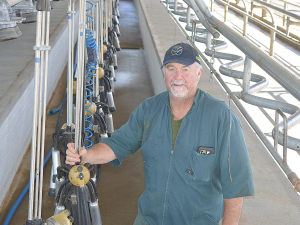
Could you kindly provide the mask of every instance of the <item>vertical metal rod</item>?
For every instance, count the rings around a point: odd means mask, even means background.
[[[246,55],[245,61],[244,64],[244,68],[243,85],[243,89],[242,93],[249,93],[250,84],[251,74],[252,62],[250,58]]]
[[[277,152],[278,150],[278,137],[279,133],[278,129],[279,125],[279,114],[276,109],[275,114],[275,122],[274,137],[274,151]]]
[[[283,26],[285,26],[286,20],[286,15],[283,15]],[[287,10],[287,4],[288,3],[284,2],[284,10],[288,11]]]
[[[104,1],[100,0],[100,53],[101,51],[100,58],[100,62],[103,67],[103,37],[104,39],[103,30],[103,2]]]
[[[96,22],[95,20],[96,24],[96,36],[97,50],[98,50],[97,52],[99,53],[99,19],[100,21],[99,8],[100,8],[99,6],[100,0],[98,0],[95,5],[97,6],[95,8],[96,12]],[[95,82],[94,82],[96,87],[95,88],[94,95],[96,98],[99,94],[99,82],[98,75],[99,65],[98,67],[99,63],[99,58],[97,54],[98,59],[97,62],[96,71],[95,71],[96,76],[94,76],[94,78]]]
[[[277,151],[278,144],[279,128],[279,115],[281,115],[283,119],[283,131],[282,129],[283,135],[283,151],[282,164],[286,166],[287,166],[287,134],[288,126],[287,128],[288,121],[286,116],[283,111],[279,108],[278,108],[275,113],[275,131],[274,146],[274,150]]]
[[[109,8],[110,12],[109,17],[110,21],[109,19],[110,23],[110,27],[112,28],[113,27],[112,22],[112,7],[113,9],[112,4],[112,0],[109,0],[110,5]]]
[[[43,111],[42,134],[41,153],[40,166],[41,164],[40,174],[40,178],[39,203],[38,218],[41,218],[42,206],[42,198],[43,178],[43,172],[44,154],[45,134],[46,115],[47,99],[47,92],[48,66],[49,50],[45,50],[44,52],[45,56],[45,61],[44,80],[44,85],[43,89],[44,93],[43,106]],[[46,31],[45,40],[45,46],[49,46],[49,38],[50,18],[50,11],[47,11],[43,14],[46,14],[46,22],[45,33]]]
[[[262,17],[266,17],[267,13],[265,9],[263,7],[262,9]],[[269,0],[262,0],[266,2]]]
[[[227,20],[227,14],[229,2],[229,0],[227,0],[227,3],[224,7],[224,22],[228,21]]]
[[[41,51],[41,57],[40,78],[40,88],[39,93],[40,91],[39,102],[39,107],[38,126],[38,130],[37,151],[36,172],[36,192],[35,196],[36,200],[35,201],[35,212],[34,214],[36,218],[40,218],[38,215],[38,209],[40,208],[39,203],[39,188],[41,176],[41,171],[40,169],[42,166],[40,159],[41,157],[41,147],[43,144],[43,140],[42,136],[43,128],[42,122],[43,108],[42,109],[44,96],[47,93],[44,93],[44,89],[43,84],[46,82],[47,85],[47,81],[45,81],[44,73],[45,55],[45,51]],[[45,11],[42,11],[42,17],[41,36],[41,46],[45,46],[45,36],[46,22],[46,18]]]
[[[283,116],[282,114],[284,121],[283,137],[283,165],[287,165],[287,133],[288,127],[287,128],[288,121],[287,123],[287,118],[283,112],[282,111]]]
[[[189,5],[187,9],[187,13],[186,20],[187,26],[190,26],[191,14],[191,8]]]
[[[211,43],[212,35],[209,31],[207,34],[206,41],[206,48],[210,50],[211,48]]]
[[[41,125],[42,117],[42,108],[43,94],[43,90],[42,85],[44,81],[43,70],[44,72],[44,51],[40,51],[40,68],[39,75],[40,79],[39,86],[39,91],[38,112],[38,122],[37,143],[37,148],[36,153],[37,151],[36,160],[36,170],[35,191],[35,198],[34,217],[38,219],[38,207],[39,209],[38,202],[39,187],[40,171],[40,159],[41,139],[41,135],[42,123]],[[42,19],[41,30],[38,31],[41,33],[41,37],[40,46],[44,46],[45,32],[44,33],[45,27],[45,12],[41,10],[41,21]]]
[[[276,36],[276,32],[274,30],[270,30],[270,46],[269,55],[272,56],[274,55],[274,44]],[[276,28],[275,24],[274,27]]]
[[[244,17],[244,18],[243,22],[244,20],[243,29],[243,36],[247,36],[247,31],[248,17],[247,15],[242,16]]]
[[[85,0],[80,0],[79,16],[78,43],[78,64],[77,62],[78,68],[77,84],[76,91],[76,118],[75,123],[76,121],[75,132],[75,149],[78,154],[81,148],[81,141],[82,109],[82,102],[83,88],[84,64],[84,53],[85,31],[85,26],[86,28],[85,19]]]
[[[73,4],[72,0],[69,0],[68,9],[68,29],[69,37],[68,42],[69,46],[68,61],[68,68],[67,87],[67,126],[70,127],[72,126],[72,114],[73,96],[73,45],[74,37],[73,39],[74,33],[73,35],[74,29],[73,31],[74,18],[74,14],[72,8]]]
[[[105,3],[105,40],[108,45],[108,0],[106,0]]]
[[[192,22],[192,38],[193,44],[195,44],[196,32],[196,22],[194,19]]]
[[[174,0],[174,12],[178,11],[177,10],[178,0]]]
[[[33,197],[34,193],[34,185],[35,173],[36,151],[36,145],[37,123],[37,116],[38,102],[39,82],[40,60],[40,50],[36,50],[35,53],[35,82],[34,103],[33,124],[32,140],[31,149],[31,161],[30,178],[29,199],[29,201],[28,220],[32,220],[33,218],[33,205],[34,201]],[[37,18],[36,39],[36,46],[40,46],[41,35],[39,31],[41,30],[41,16],[42,16],[40,11],[38,11],[37,14]]]

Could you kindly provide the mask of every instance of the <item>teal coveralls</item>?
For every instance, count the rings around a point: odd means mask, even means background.
[[[169,93],[165,92],[147,99],[139,105],[137,109],[132,113],[127,123],[113,133],[111,137],[101,141],[111,147],[118,158],[110,163],[114,166],[119,166],[126,157],[134,153],[141,147],[144,164],[146,189],[138,200],[138,214],[134,225],[148,224],[153,225],[217,225],[222,218],[224,206],[223,199],[227,199],[254,195],[253,175],[240,121],[234,112],[229,110],[227,104],[198,89],[192,107],[183,119],[174,147],[172,152],[171,113],[169,102]],[[200,154],[199,147],[211,150]],[[229,137],[230,130],[230,142]]]

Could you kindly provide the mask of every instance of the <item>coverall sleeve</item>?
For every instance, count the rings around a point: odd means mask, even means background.
[[[113,151],[116,155],[117,159],[109,163],[114,166],[119,166],[125,158],[134,153],[141,147],[143,132],[143,115],[144,117],[143,108],[143,102],[131,114],[127,123],[122,126],[117,130],[112,133],[111,137],[104,139],[100,142],[107,144]]]
[[[223,195],[223,199],[228,199],[240,197],[250,196],[254,195],[254,186],[252,170],[248,153],[243,133],[241,124],[238,118],[235,113],[231,110],[231,129],[230,126],[229,113],[224,117],[229,119],[225,123],[223,118],[223,128],[218,140],[220,152],[220,165],[221,183]],[[230,139],[229,136],[229,130],[230,132]]]

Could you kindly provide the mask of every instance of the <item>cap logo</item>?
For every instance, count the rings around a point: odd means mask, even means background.
[[[178,45],[176,46],[174,46],[171,51],[171,55],[178,55],[182,54],[183,49],[182,46]]]

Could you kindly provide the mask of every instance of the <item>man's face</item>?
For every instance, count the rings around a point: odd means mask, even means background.
[[[193,64],[189,66],[186,66],[182,64],[173,62],[165,65],[165,80],[166,86],[168,90],[174,97],[178,98],[182,98],[194,96],[196,92],[197,88],[197,84],[200,79],[200,78],[202,70],[202,67],[198,73],[197,71],[197,67],[196,63]]]

